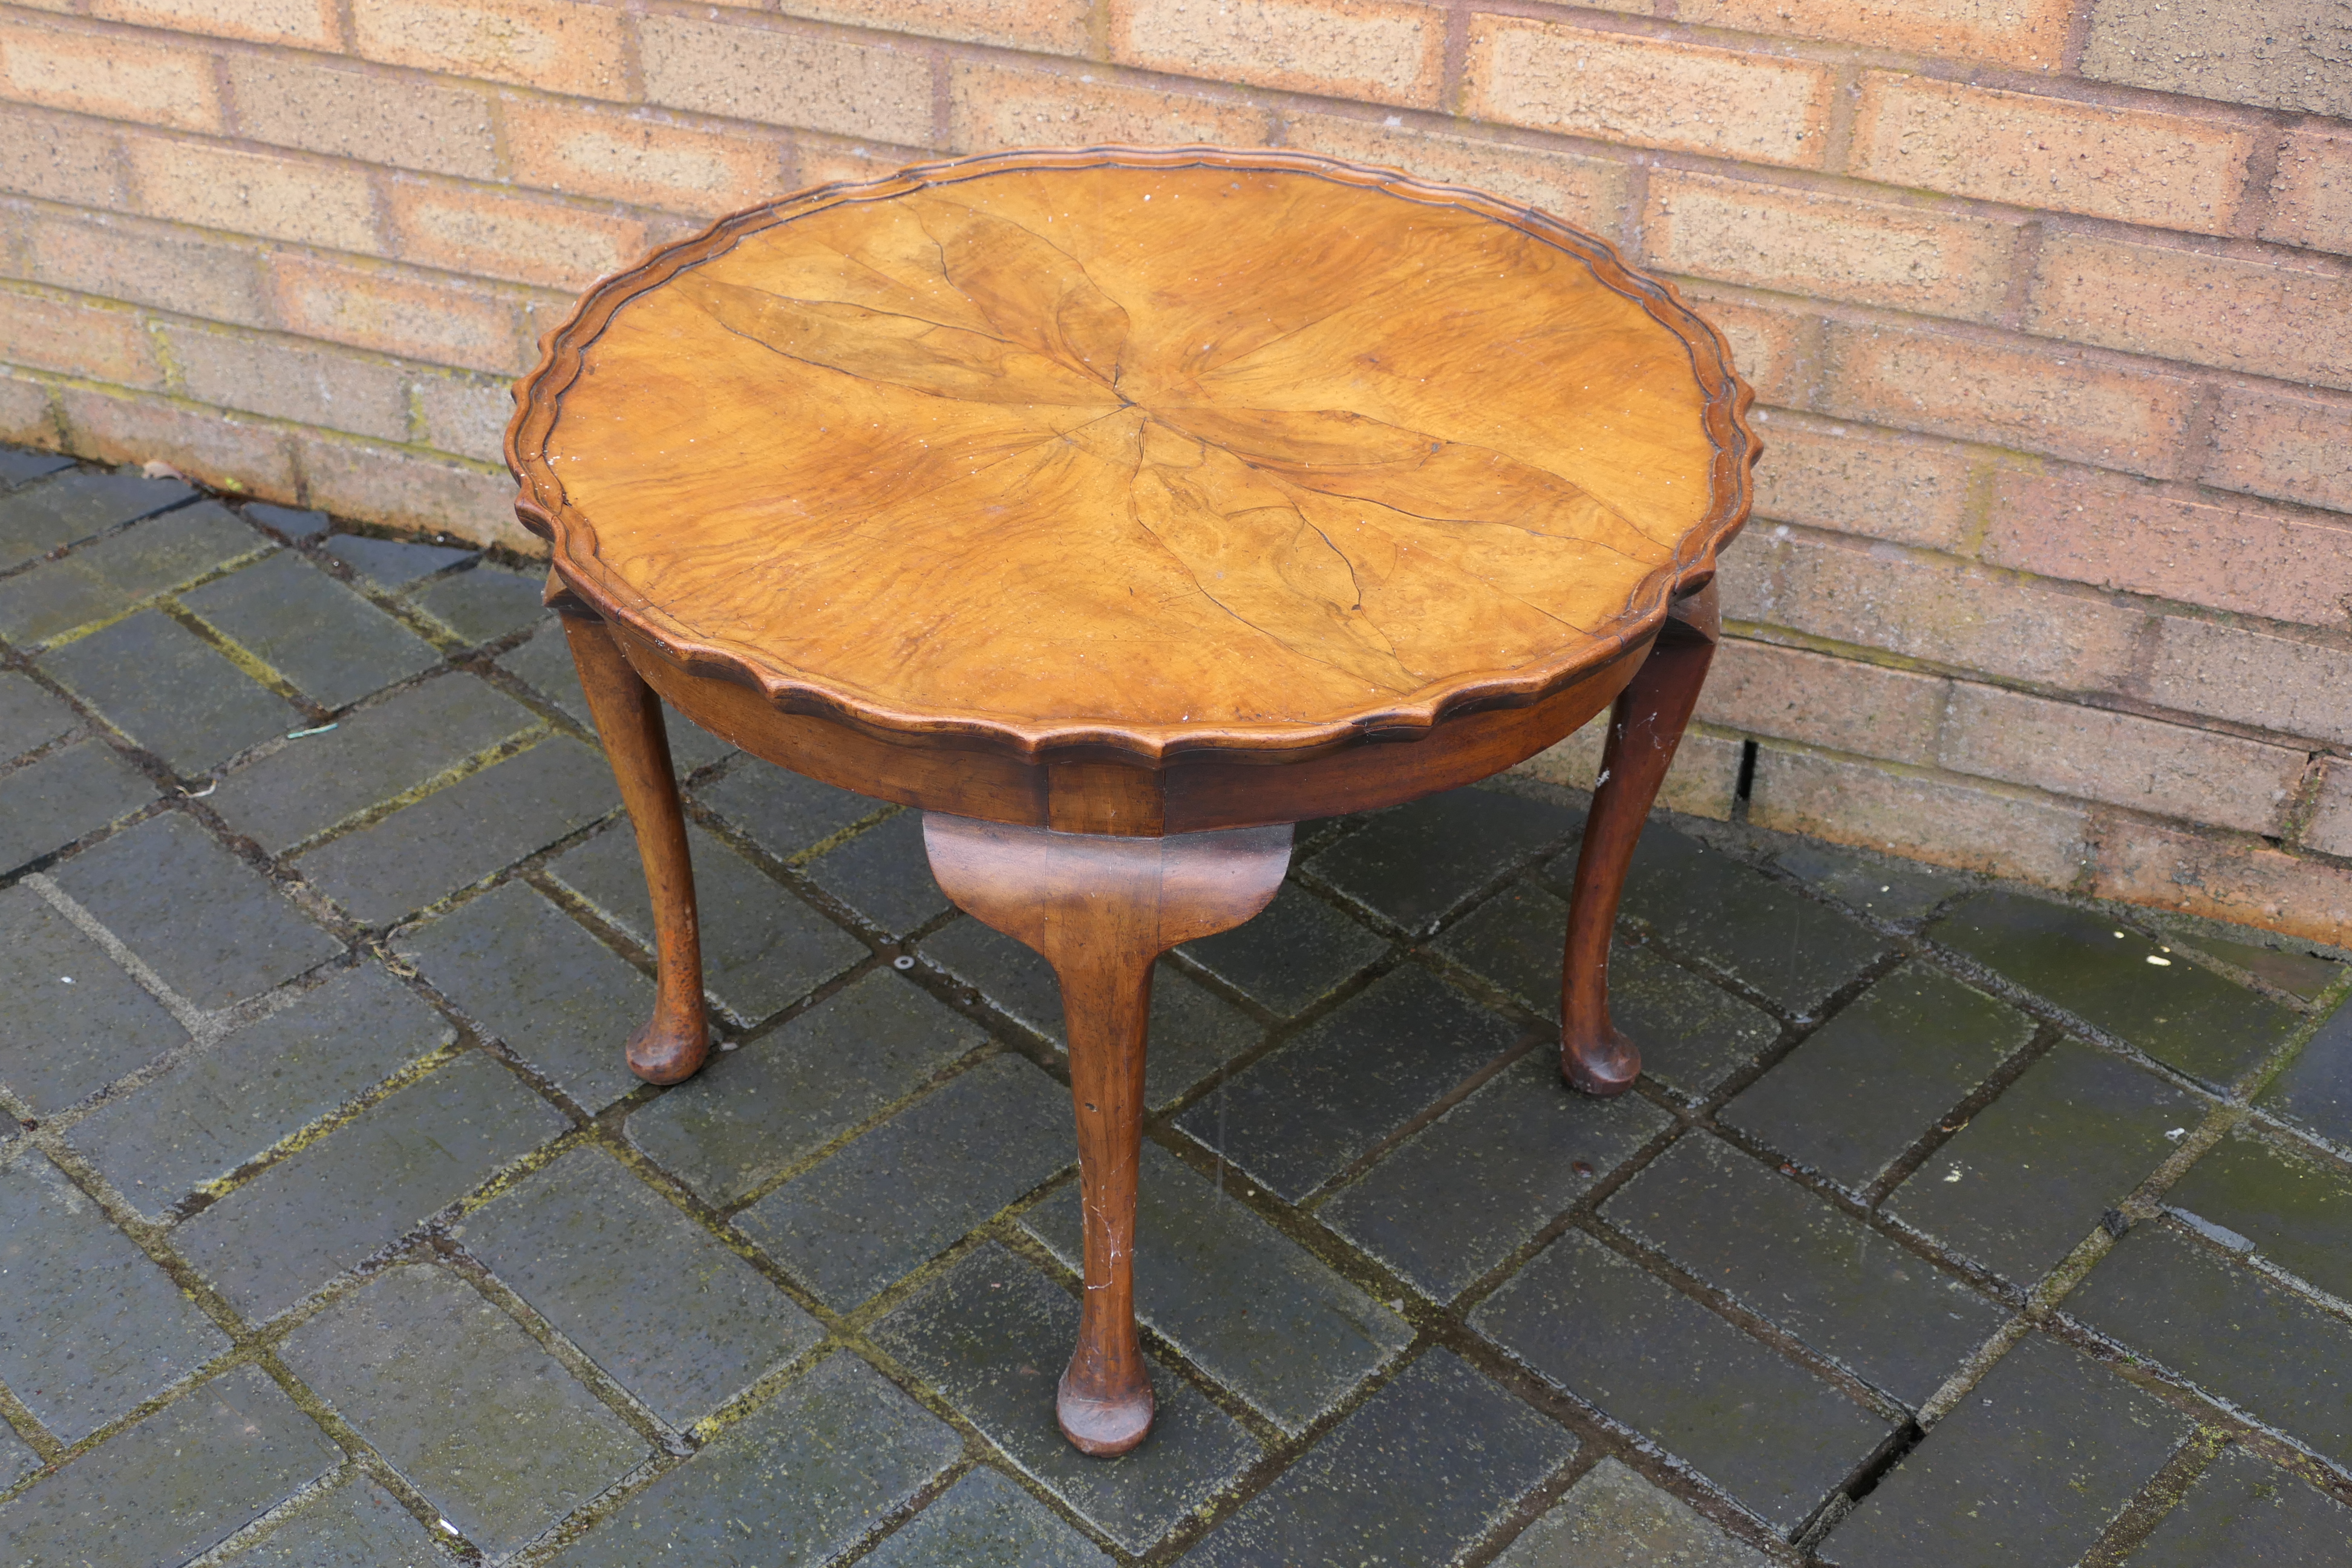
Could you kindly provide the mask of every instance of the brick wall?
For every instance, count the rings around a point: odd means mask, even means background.
[[[497,453],[509,380],[583,284],[721,213],[803,184],[877,174],[932,153],[1108,140],[1289,144],[1487,186],[1605,233],[1724,324],[1763,401],[1759,518],[1725,572],[1732,631],[1671,803],[2068,888],[2347,940],[2352,904],[2352,12],[2348,0],[1597,0],[1591,5],[1397,0],[771,0],[745,5],[582,0],[49,0],[0,9],[0,436],[111,458],[163,458],[213,482],[386,523],[517,542]],[[1534,764],[1553,777],[1590,777],[1589,735]]]

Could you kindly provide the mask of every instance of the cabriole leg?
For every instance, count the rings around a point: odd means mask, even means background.
[[[1720,630],[1717,594],[1713,584],[1675,604],[1649,656],[1616,700],[1572,888],[1562,983],[1562,1073],[1570,1086],[1597,1096],[1614,1096],[1629,1089],[1641,1071],[1640,1049],[1614,1027],[1609,1014],[1607,978],[1609,948],[1623,883],[1638,837],[1697,700]]]
[[[1150,1429],[1155,1402],[1134,1324],[1133,1247],[1152,965],[1168,948],[1237,926],[1270,902],[1286,869],[1291,837],[1289,826],[1147,837],[1069,834],[927,813],[924,836],[933,872],[950,899],[983,922],[1029,945],[1054,965],[1063,988],[1080,1164],[1085,1288],[1077,1345],[1056,1394],[1059,1425],[1068,1441],[1089,1456],[1113,1457],[1136,1447]]]
[[[656,926],[658,987],[655,1014],[629,1040],[625,1055],[630,1070],[647,1082],[677,1083],[698,1070],[709,1054],[709,1038],[703,991],[696,897],[683,816],[667,739],[660,700],[632,668],[600,618],[567,610],[562,623],[587,700],[635,834]]]

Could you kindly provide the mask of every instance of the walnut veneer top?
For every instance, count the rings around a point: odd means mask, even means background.
[[[1722,340],[1661,285],[1625,270],[1607,245],[1496,198],[1303,155],[1199,149],[1013,154],[921,167],[872,184],[830,186],[736,216],[593,289],[522,386],[508,444],[525,522],[554,540],[557,570],[578,594],[697,669],[756,684],[782,706],[888,731],[946,731],[1031,754],[1091,742],[1156,758],[1192,748],[1290,748],[1312,738],[1424,727],[1454,711],[1540,697],[1656,628],[1670,592],[1699,584],[1746,514],[1753,444]]]

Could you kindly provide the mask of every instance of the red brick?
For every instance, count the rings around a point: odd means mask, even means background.
[[[1630,168],[1619,162],[1316,113],[1289,116],[1284,138],[1285,146],[1406,171],[1433,183],[1465,185],[1515,201],[1580,226],[1613,237],[1623,225]]]
[[[56,449],[61,442],[49,386],[41,381],[0,371],[0,440],[47,449]]]
[[[2132,715],[2059,702],[1971,683],[1958,683],[1938,745],[1937,761],[1947,769],[2187,821],[2257,832],[2274,830],[2305,767],[2304,752]]]
[[[219,321],[258,324],[267,317],[261,255],[257,246],[214,239],[143,220],[95,215],[31,214],[29,247],[33,277],[43,282],[92,295],[134,302]]]
[[[1831,323],[1828,332],[1829,384],[1822,404],[1825,412],[2054,456],[2161,478],[2174,477],[2183,467],[2182,441],[2195,391],[2190,382],[2159,372],[2108,368],[2056,351],[2027,350],[1934,335]]]
[[[1795,535],[1743,539],[1728,555],[1721,577],[1727,618],[1894,653],[1904,658],[2078,691],[2113,689],[2130,670],[2135,642],[2149,617],[2098,601],[2021,584],[2008,576],[1882,545],[1863,547]]]
[[[115,135],[107,128],[89,121],[16,106],[0,106],[0,190],[100,208],[120,206],[123,200]]]
[[[147,215],[207,228],[349,251],[373,252],[378,246],[373,202],[365,171],[351,165],[146,134],[126,137],[126,153],[140,206]]]
[[[1804,399],[1811,376],[1805,335],[1813,319],[1743,300],[1722,297],[1703,283],[1683,285],[1680,290],[1686,303],[1723,332],[1730,347],[1736,370],[1752,386],[1760,399],[1792,404]]]
[[[547,100],[512,99],[503,108],[506,142],[515,183],[572,195],[604,198],[709,217],[734,211],[782,195],[785,143],[778,137],[689,130],[644,114],[625,114]]]
[[[503,380],[487,382],[470,377],[420,375],[415,383],[415,399],[422,424],[424,444],[438,451],[492,464],[503,461],[503,432],[514,408],[511,384]]]
[[[61,373],[128,386],[154,389],[163,385],[162,371],[147,330],[135,313],[128,310],[98,308],[86,302],[10,289],[0,289],[0,359],[20,366]]]
[[[1858,43],[1880,48],[2042,69],[2055,69],[2063,47],[2069,0],[2028,0],[1988,5],[1981,0],[1681,0],[1673,15],[1684,24]]]
[[[909,145],[926,145],[931,137],[931,66],[927,56],[910,47],[882,47],[830,37],[723,21],[705,21],[667,15],[646,15],[637,20],[646,100],[654,104],[771,124],[793,126]]]
[[[482,545],[497,545],[543,557],[547,545],[521,529],[512,514],[516,483],[503,469],[433,458],[403,449],[303,435],[295,443],[303,479],[305,504],[341,516]]]
[[[119,464],[162,460],[188,477],[226,490],[281,503],[297,500],[284,433],[278,427],[253,423],[196,405],[134,393],[119,394],[65,384],[57,390],[68,449],[81,457]]]
[[[298,334],[452,366],[513,374],[526,367],[531,358],[518,333],[516,308],[506,300],[457,281],[418,278],[386,268],[339,265],[286,254],[271,258],[273,290],[282,325]]]
[[[208,132],[220,129],[221,114],[210,56],[198,49],[135,40],[121,35],[68,32],[42,26],[0,25],[0,97],[108,118]]]
[[[1436,107],[1443,69],[1444,16],[1441,6],[1395,0],[1234,0],[1212,5],[1197,0],[1108,0],[1110,56],[1121,63],[1162,71],[1277,89],[1424,108]]]
[[[1738,737],[1720,734],[1695,725],[1686,731],[1657,794],[1656,805],[1663,809],[1716,820],[1727,820],[1732,812],[1745,748]],[[1591,792],[1595,784],[1605,744],[1608,716],[1606,710],[1574,734],[1515,766],[1510,773],[1561,786]]]
[[[309,425],[404,441],[409,433],[407,374],[396,366],[346,351],[281,336],[173,324],[164,332],[186,396],[220,406]]]
[[[2313,814],[2298,837],[2305,847],[2352,860],[2352,762],[2341,757],[2329,757],[2325,763],[2326,769]]]
[[[1635,144],[1719,154],[1755,163],[1816,168],[1823,165],[1832,73],[1826,65],[1507,17],[1473,16],[1464,108],[1475,118]]]
[[[2352,939],[2352,871],[2278,850],[2255,840],[2221,836],[2200,836],[2127,817],[2101,823],[2093,891],[2098,896],[2173,910],[2343,945]]]
[[[89,14],[111,20],[204,36],[246,39],[326,50],[339,50],[340,41],[334,0],[89,0]]]
[[[489,96],[484,90],[445,86],[425,79],[327,63],[299,56],[238,52],[225,61],[240,137],[389,166],[481,179],[495,178],[499,168]]]
[[[639,218],[590,211],[505,190],[443,185],[399,178],[390,186],[390,207],[398,254],[404,259],[462,273],[575,290],[638,259],[647,247],[647,226]]]
[[[2271,186],[2271,206],[2258,231],[2262,238],[2342,254],[2352,254],[2352,132],[2309,127],[2297,131],[2282,148],[2277,170]]]
[[[779,0],[778,8],[786,15],[916,35],[1071,56],[1087,55],[1093,0]]]
[[[2235,388],[2225,391],[2213,417],[2211,451],[2202,475],[2206,483],[2221,488],[2352,512],[2352,404],[2290,398]]]
[[[607,98],[622,96],[625,51],[625,15],[617,8],[570,0],[350,0],[355,52],[362,58],[454,76],[504,81],[553,92]]]
[[[2344,12],[2338,0],[2103,0],[2092,9],[2091,26],[2078,69],[2084,77],[2203,98],[2352,118],[2352,74],[2344,70]]]
[[[1734,637],[1720,644],[1701,697],[1697,717],[1728,730],[1901,762],[1921,763],[1931,761],[1949,680]]]
[[[2352,650],[2185,617],[2163,618],[2145,687],[2150,700],[2171,709],[2231,720],[2287,735],[2352,746]]]
[[[2088,814],[2069,803],[2020,790],[1767,745],[1760,746],[1747,820],[1768,829],[1804,834],[1948,867],[2010,877],[2051,888],[2067,889],[2084,876],[2091,857]]]
[[[2352,617],[2352,526],[2334,527],[2250,506],[2231,507],[2089,474],[2003,474],[1996,482],[1990,525],[1979,556],[1989,563],[2101,586],[2315,626],[2341,627]]]
[[[1966,450],[1937,440],[1845,424],[1777,408],[1758,407],[1750,416],[1766,447],[1755,472],[1757,517],[1937,549],[1950,549],[1958,542],[1966,521],[1970,461]]]
[[[1852,174],[1885,184],[2202,233],[2236,233],[2243,205],[2243,181],[2257,132],[2234,123],[2150,110],[2117,109],[1882,71],[1865,72],[1849,167]]]
[[[1658,171],[1651,178],[1643,233],[1649,262],[1660,268],[1791,293],[1885,305],[1987,322],[2001,314],[2018,243],[2018,225],[1691,174]]]
[[[959,59],[950,74],[950,144],[959,152],[982,152],[1011,147],[1097,142],[1207,142],[1243,146],[1264,145],[1272,128],[1266,111],[1241,102],[1200,98],[1091,78]]]
[[[2352,278],[2330,263],[2309,269],[2080,235],[2053,236],[2043,247],[2025,325],[2032,332],[2144,353],[2336,386],[2352,387]]]

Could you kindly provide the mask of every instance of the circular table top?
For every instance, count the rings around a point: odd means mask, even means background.
[[[1663,285],[1628,270],[1606,243],[1498,198],[1297,153],[1191,149],[1014,153],[913,168],[885,181],[823,187],[733,217],[592,289],[521,387],[508,444],[524,522],[552,539],[556,571],[579,595],[695,669],[756,686],[780,706],[897,733],[946,732],[1031,757],[1105,742],[1154,762],[1188,750],[1282,749],[1375,729],[1392,737],[1463,711],[1540,699],[1656,629],[1671,595],[1701,585],[1747,512],[1755,445],[1723,340]]]

